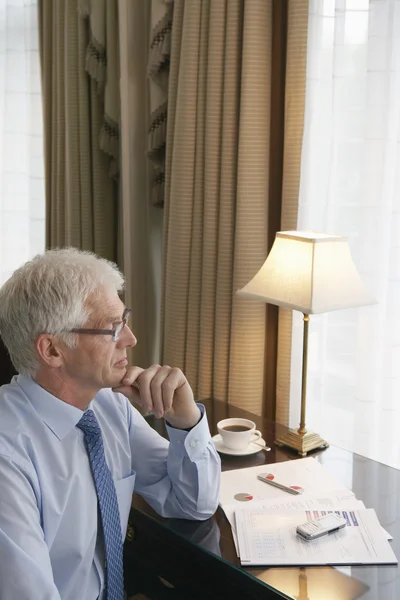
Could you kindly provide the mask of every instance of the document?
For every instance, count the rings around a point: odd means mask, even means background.
[[[350,510],[361,509],[365,508],[364,503],[356,499],[354,495],[339,490],[323,496],[304,495],[298,496],[290,496],[287,494],[276,499],[259,501],[252,503],[243,504],[240,510],[257,511],[267,515],[283,514],[296,512],[301,510],[318,511],[332,511],[338,508]],[[233,537],[238,557],[239,551],[236,530],[235,507],[225,509],[225,513],[231,525]]]
[[[238,554],[235,519],[235,511],[239,509],[262,511],[266,514],[273,514],[288,510],[332,510],[336,508],[353,510],[365,508],[364,504],[355,497],[354,493],[339,482],[313,457],[236,470],[226,471],[221,474],[220,505],[224,511],[231,525],[234,542]],[[302,495],[291,495],[267,484],[257,479],[257,474],[271,473],[283,484],[303,489]],[[385,532],[387,539],[391,539],[390,535]]]
[[[242,504],[238,510],[254,510],[268,514],[292,512],[300,510],[333,510],[339,507],[343,509],[362,509],[366,507],[362,501],[357,500],[352,492],[343,492],[340,490],[323,495],[321,494],[317,495],[307,494],[297,496],[281,495],[277,498]],[[235,527],[235,519],[234,515],[239,506],[236,505],[226,507],[224,511],[231,525]]]
[[[282,496],[283,491],[257,479],[257,475],[268,474],[273,474],[279,482],[292,487],[301,488],[304,494],[327,494],[328,492],[340,490],[354,497],[352,492],[342,485],[313,457],[300,459],[248,468],[221,472],[220,504],[223,509],[234,506],[240,508],[246,503],[277,498]],[[290,496],[292,500],[301,496]]]
[[[373,509],[335,511],[345,517],[347,526],[335,533],[310,541],[306,541],[296,534],[296,526],[326,513],[326,511],[310,510],[269,515],[262,511],[236,509],[235,515],[240,561],[243,566],[258,565],[294,565],[298,566],[319,565],[340,565],[397,564],[397,560],[387,540]]]
[[[282,498],[294,506],[298,506],[297,502],[306,495],[325,497],[332,491],[335,495],[335,500],[338,500],[337,494],[341,494],[341,500],[354,498],[353,492],[339,483],[320,463],[313,458],[307,458],[248,468],[222,472],[221,476],[220,499],[220,505],[224,511],[232,527],[234,527],[234,510],[257,504],[261,501],[269,501]],[[283,485],[294,486],[303,490],[303,495],[291,495],[256,478],[258,474],[272,473]],[[308,508],[301,504],[300,508]]]

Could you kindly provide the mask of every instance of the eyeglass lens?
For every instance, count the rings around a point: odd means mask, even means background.
[[[130,314],[127,314],[126,316],[121,323],[119,323],[115,329],[114,336],[113,334],[113,339],[114,341],[118,341],[119,337],[129,318]]]
[[[115,329],[114,333],[113,338],[114,341],[118,341],[121,332],[125,325],[125,321],[120,322]]]

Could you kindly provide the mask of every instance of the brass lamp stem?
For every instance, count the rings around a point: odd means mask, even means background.
[[[307,382],[308,354],[309,324],[310,318],[309,314],[303,313],[303,346],[302,369],[301,405],[300,427],[296,430],[290,429],[278,438],[275,442],[280,447],[286,446],[297,451],[300,456],[306,456],[308,452],[319,449],[328,447],[329,444],[316,433],[312,432],[306,430],[305,421]]]
[[[300,427],[298,431],[301,435],[306,433],[305,423],[306,405],[307,381],[308,352],[308,342],[309,324],[310,318],[308,314],[303,313],[303,346],[302,369],[302,377],[301,400],[301,414]]]

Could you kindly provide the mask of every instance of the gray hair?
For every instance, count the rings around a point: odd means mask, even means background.
[[[88,301],[105,291],[116,292],[122,291],[125,279],[115,264],[92,253],[77,250],[73,247],[48,251],[42,255],[38,255],[15,271],[0,289],[0,333],[7,348],[14,366],[20,374],[35,376],[40,365],[35,345],[36,338],[42,333],[57,334],[71,349],[77,345],[77,334],[67,333],[70,329],[82,327],[90,317]]]

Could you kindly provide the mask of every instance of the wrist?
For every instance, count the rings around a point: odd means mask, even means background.
[[[166,414],[165,417],[166,422],[173,427],[179,429],[190,429],[197,425],[201,418],[202,414],[200,410],[195,403],[190,411],[186,411],[185,414],[180,415],[178,414],[172,415]]]

